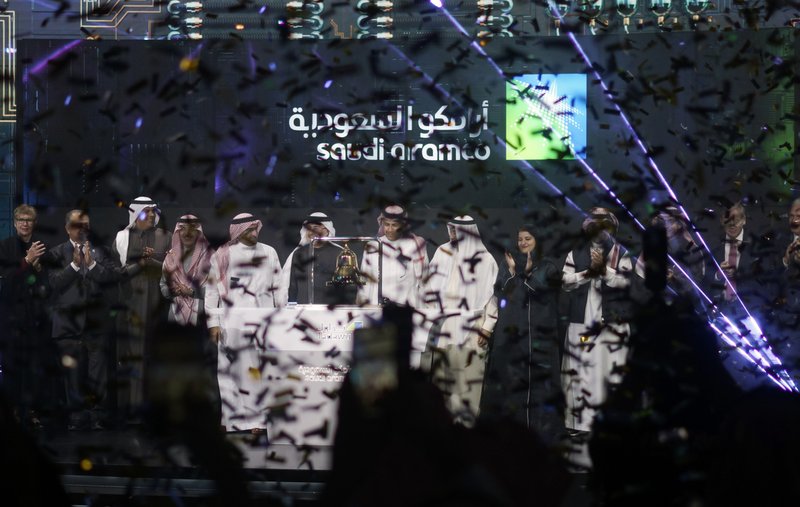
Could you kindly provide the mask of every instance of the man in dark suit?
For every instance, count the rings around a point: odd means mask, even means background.
[[[777,338],[779,354],[788,368],[796,383],[800,384],[800,333],[798,329],[800,325],[800,198],[795,198],[791,205],[788,216],[789,236],[783,240],[782,245],[787,245],[785,249],[777,270],[780,289],[780,296],[778,300],[777,313],[780,333]]]
[[[792,202],[789,213],[789,226],[791,234],[782,261],[785,268],[793,272],[790,274],[796,275],[798,270],[800,270],[800,197]]]
[[[115,265],[108,254],[88,241],[90,222],[88,214],[78,209],[67,212],[65,228],[69,239],[48,252],[49,275],[53,298],[52,335],[56,341],[64,370],[64,383],[68,416],[68,428],[73,429],[101,429],[105,418],[104,405],[107,395],[108,334],[111,318],[104,290],[116,283],[118,275]]]
[[[756,296],[751,285],[754,276],[758,274],[759,265],[758,257],[754,255],[754,247],[751,239],[745,235],[744,228],[747,222],[746,211],[742,203],[738,202],[727,208],[720,218],[720,222],[724,232],[723,238],[712,247],[712,254],[724,272],[730,283],[726,283],[716,266],[709,270],[713,275],[714,299],[720,305],[738,308],[736,304],[736,292],[747,302]]]

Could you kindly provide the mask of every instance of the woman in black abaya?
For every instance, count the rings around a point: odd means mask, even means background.
[[[536,241],[532,227],[525,225],[518,230],[516,253],[507,252],[495,288],[499,311],[499,317],[492,342],[481,405],[481,417],[487,420],[512,420],[538,432],[548,442],[555,443],[563,431],[563,406],[560,385],[560,367],[557,326],[558,294],[560,290],[562,272],[551,262],[543,258],[540,250],[536,250]]]

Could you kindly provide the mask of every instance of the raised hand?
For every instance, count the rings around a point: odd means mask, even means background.
[[[795,239],[786,249],[783,261],[787,267],[790,263],[800,263],[800,239]]]
[[[74,247],[73,252],[72,259],[72,263],[76,265],[77,266],[81,266],[82,260],[81,252],[79,247]]]
[[[44,254],[46,249],[43,243],[39,241],[35,241],[31,246],[26,252],[25,259],[27,263],[32,265]]]
[[[730,265],[727,261],[725,261],[720,264],[720,268],[724,271],[726,275],[729,279],[734,277],[735,273],[735,267]]]
[[[85,263],[87,267],[92,265],[93,261],[93,260],[91,252],[91,246],[90,244],[87,240],[84,244],[84,257]]]
[[[193,288],[181,283],[176,283],[174,291],[177,296],[193,297],[194,293]]]
[[[602,250],[593,247],[590,251],[590,259],[591,257],[590,269],[599,272],[605,267],[605,261]]]
[[[510,273],[513,277],[515,274],[515,270],[516,266],[515,261],[513,257],[510,252],[506,252],[505,255],[505,260],[509,270]]]
[[[221,338],[221,328],[217,326],[209,328],[209,337],[214,344],[218,344]]]
[[[482,329],[477,332],[477,342],[480,347],[484,349],[488,347],[491,334]]]
[[[154,252],[154,248],[148,246],[144,246],[142,251],[142,255],[140,259],[139,260],[139,264],[143,267],[152,256],[153,256]]]

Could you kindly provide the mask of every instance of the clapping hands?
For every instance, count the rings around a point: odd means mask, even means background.
[[[194,289],[191,287],[186,285],[179,282],[176,282],[172,287],[172,292],[174,296],[193,297],[194,295]]]
[[[510,252],[505,252],[505,258],[509,271],[512,276],[515,276],[516,272],[516,263],[513,257]],[[525,268],[525,275],[530,274],[533,268],[533,261],[529,252],[526,257],[527,258]]]

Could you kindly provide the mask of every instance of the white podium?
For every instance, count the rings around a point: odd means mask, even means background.
[[[259,371],[248,374],[248,387],[264,395],[260,405],[269,417],[268,431],[272,442],[319,446],[332,445],[337,422],[338,394],[340,385],[350,368],[353,346],[353,332],[357,329],[372,326],[382,315],[382,308],[377,306],[339,306],[331,308],[325,305],[296,305],[278,309],[258,308],[229,308],[224,315],[222,324],[227,333],[238,333],[258,356]],[[414,311],[410,366],[419,369],[421,355],[428,341],[431,330],[436,324],[460,335],[473,326],[481,311],[451,311],[444,314],[431,308]]]
[[[280,309],[244,308],[230,308],[224,315],[222,325],[227,332],[239,334],[256,349],[260,358],[260,373],[255,374],[256,385],[249,379],[251,386],[264,395],[264,406],[269,418],[268,428],[271,442],[301,445],[332,445],[335,429],[340,385],[349,369],[352,357],[353,333],[356,329],[372,326],[382,315],[382,307],[337,306],[333,308],[323,305],[296,305]],[[415,313],[411,363],[412,367],[419,367],[420,355],[425,346],[430,326],[424,313]]]

